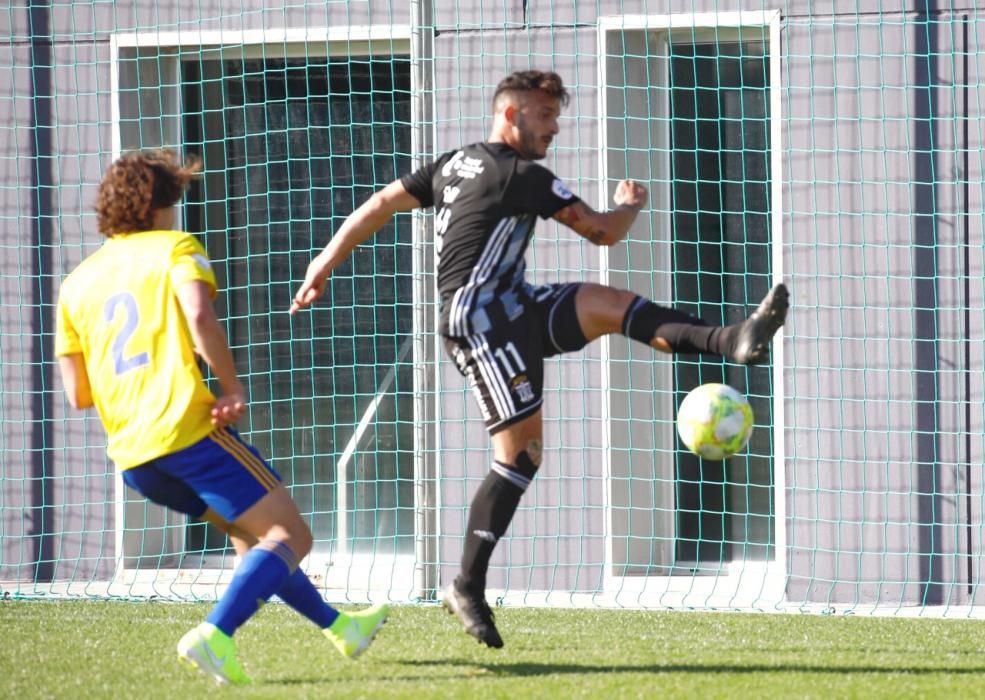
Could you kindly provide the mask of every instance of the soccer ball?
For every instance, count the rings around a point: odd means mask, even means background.
[[[678,434],[690,451],[708,460],[722,460],[733,455],[746,445],[752,433],[754,418],[751,407],[744,396],[728,385],[710,383],[696,387],[686,396],[679,407],[677,421]]]

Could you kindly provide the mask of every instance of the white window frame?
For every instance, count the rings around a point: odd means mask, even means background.
[[[411,57],[411,29],[409,25],[373,25],[277,29],[117,33],[110,36],[112,158],[119,158],[122,148],[120,64],[122,54],[128,53],[130,59],[138,48],[158,48],[153,60],[160,65],[162,91],[167,106],[181,105],[180,62],[189,50],[199,50],[203,56],[224,60],[367,55]],[[415,554],[353,553],[337,546],[332,553],[312,553],[301,566],[330,599],[370,602],[391,599],[405,594],[409,600],[414,598]],[[115,542],[116,570],[108,592],[116,592],[121,585],[129,596],[162,595],[189,598],[214,597],[230,582],[234,569],[130,568],[126,566],[124,521],[126,501],[123,479],[118,472],[115,478]],[[347,447],[336,473],[338,542],[345,542],[349,511],[346,499],[348,476],[345,467],[352,450]],[[146,143],[147,147],[181,146],[180,108],[174,112],[151,117],[165,121],[163,143]],[[164,527],[180,523],[178,515],[165,512],[151,535],[164,547],[168,535],[180,529]],[[357,440],[379,402],[379,395],[367,407],[353,440]],[[147,537],[147,533],[131,532],[129,537]]]
[[[613,604],[627,604],[635,606],[685,607],[689,606],[735,608],[771,606],[785,599],[786,577],[786,519],[784,429],[783,339],[781,333],[775,338],[772,348],[774,395],[774,558],[769,561],[733,561],[724,565],[722,574],[711,576],[614,576],[613,530],[612,455],[611,419],[608,400],[603,403],[603,422],[606,432],[603,439],[605,494],[604,499],[607,527],[603,581],[604,598]],[[599,208],[607,208],[609,191],[606,88],[610,84],[606,64],[611,38],[620,32],[645,31],[700,37],[704,33],[712,36],[745,28],[761,30],[768,38],[770,101],[772,266],[775,283],[783,279],[783,218],[781,38],[782,17],[779,10],[768,11],[600,17],[598,25],[600,180],[605,186],[600,188]],[[602,350],[603,388],[608,395],[612,390],[609,366],[611,355],[609,340],[604,337]],[[609,283],[609,252],[603,248],[601,259],[601,283]]]

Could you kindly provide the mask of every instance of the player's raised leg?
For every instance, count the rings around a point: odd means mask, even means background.
[[[485,598],[486,579],[490,558],[499,540],[505,533],[515,513],[521,498],[540,466],[542,451],[542,413],[538,410],[532,414],[492,435],[495,462],[474,496],[470,508],[460,574],[443,592],[443,605],[459,617],[467,632],[489,647],[498,648],[503,647],[503,641],[495,625],[493,614]]]
[[[586,282],[579,287],[575,299],[576,313],[583,332],[588,342],[609,333],[619,333],[664,352],[673,353],[709,353],[721,355],[737,363],[750,365],[763,362],[768,358],[770,342],[785,320],[789,304],[789,292],[783,283],[774,286],[764,298],[756,310],[744,321],[728,326],[712,326],[700,319],[675,309],[660,306],[631,292]]]

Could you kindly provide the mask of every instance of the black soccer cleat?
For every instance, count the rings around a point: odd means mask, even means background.
[[[784,324],[789,306],[789,291],[782,282],[772,288],[757,308],[739,327],[731,360],[737,363],[747,365],[759,364],[767,360],[769,355],[769,345],[777,331]]]
[[[492,612],[483,595],[477,596],[459,587],[456,580],[443,591],[442,604],[450,613],[456,614],[464,626],[467,633],[474,637],[480,642],[492,648],[502,648],[504,643],[495,625]]]

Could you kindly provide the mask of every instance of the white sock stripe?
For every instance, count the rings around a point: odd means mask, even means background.
[[[494,462],[491,468],[493,472],[506,479],[523,490],[527,489],[531,482],[531,480],[514,471],[507,468],[496,462]]]

